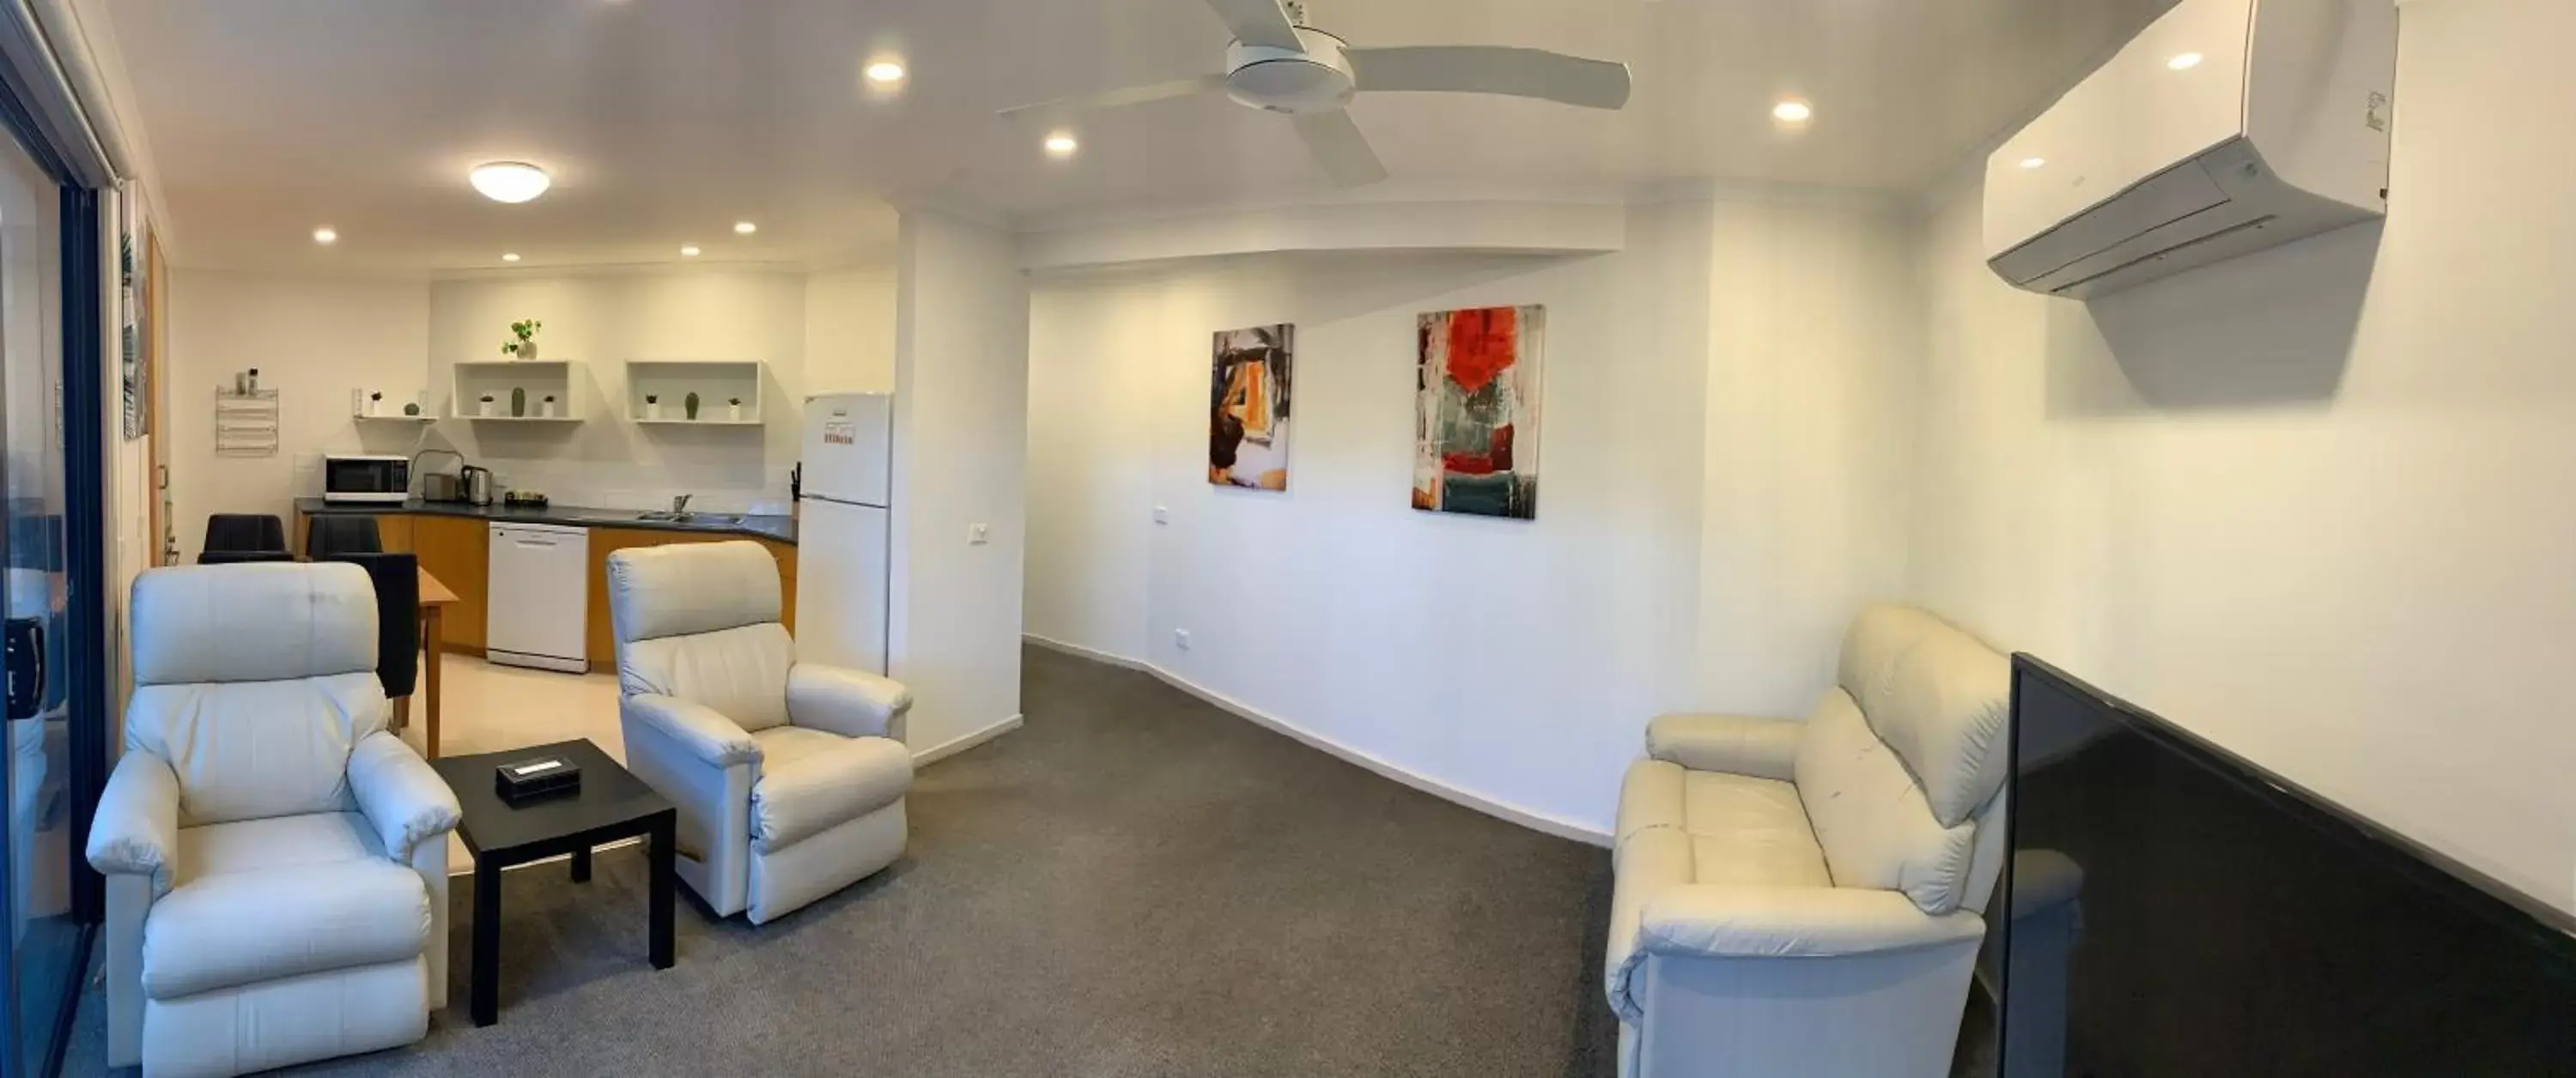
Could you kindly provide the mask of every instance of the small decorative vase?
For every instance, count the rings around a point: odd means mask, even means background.
[[[514,388],[511,392],[511,415],[515,418],[524,418],[527,414],[527,397],[525,389],[521,388]]]
[[[735,403],[729,405],[729,410],[728,417],[729,421],[738,423],[743,420],[743,410],[742,405]]]
[[[482,417],[494,417],[496,413],[493,398],[485,397],[480,400],[479,405],[478,415]]]
[[[542,415],[546,418],[558,418],[557,402],[553,396],[547,396],[542,403]]]
[[[694,421],[698,418],[700,403],[700,396],[694,392],[690,392],[684,398],[683,402],[686,419]]]
[[[421,406],[415,402],[413,403],[406,403],[403,407],[403,415],[411,417],[418,417],[421,413]]]
[[[661,416],[661,407],[657,401],[648,401],[645,406],[645,418],[649,420],[659,420]]]
[[[538,359],[538,344],[532,339],[518,341],[518,349],[514,354],[516,359],[522,361],[532,361]]]

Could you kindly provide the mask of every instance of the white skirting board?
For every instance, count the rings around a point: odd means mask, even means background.
[[[995,739],[1023,726],[1023,714],[1014,714],[998,722],[952,739],[939,745],[914,751],[914,766],[918,768],[958,754]]]
[[[1065,654],[1144,672],[1205,702],[1381,776],[1485,814],[1550,835],[1606,848],[1612,845],[1612,835],[1584,825],[1529,810],[1427,778],[1369,754],[1260,711],[1147,662],[1115,655],[1033,634],[1023,634],[1026,642]],[[1016,715],[1009,725],[1018,724]]]

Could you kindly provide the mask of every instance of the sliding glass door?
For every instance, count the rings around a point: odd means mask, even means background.
[[[5,832],[7,883],[0,902],[6,908],[10,1045],[6,1069],[16,1075],[42,1074],[83,963],[83,933],[75,912],[75,794],[72,746],[76,727],[68,694],[69,586],[64,558],[69,501],[65,466],[62,200],[56,181],[17,140],[0,135],[0,439],[5,439],[5,460],[0,460],[0,606],[5,608],[6,719]],[[92,732],[98,716],[81,716],[77,728]]]

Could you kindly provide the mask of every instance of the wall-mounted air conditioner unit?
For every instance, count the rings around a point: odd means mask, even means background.
[[[2029,290],[2080,299],[2385,214],[2397,20],[2393,0],[2183,0],[1989,157],[1985,176],[1983,233],[1989,265],[2008,282]]]

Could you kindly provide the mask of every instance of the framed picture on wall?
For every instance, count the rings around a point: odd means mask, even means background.
[[[1432,312],[1418,317],[1416,457],[1412,504],[1417,510],[1534,520],[1538,485],[1538,436],[1545,311],[1540,305]]]
[[[119,225],[118,264],[119,358],[122,392],[122,435],[127,441],[142,438],[148,433],[148,371],[143,352],[146,278],[139,261],[147,240],[143,224],[142,201],[131,184],[121,186],[118,193]]]
[[[1212,350],[1210,428],[1208,476],[1212,485],[1281,491],[1288,487],[1294,325],[1281,324],[1216,333]]]

